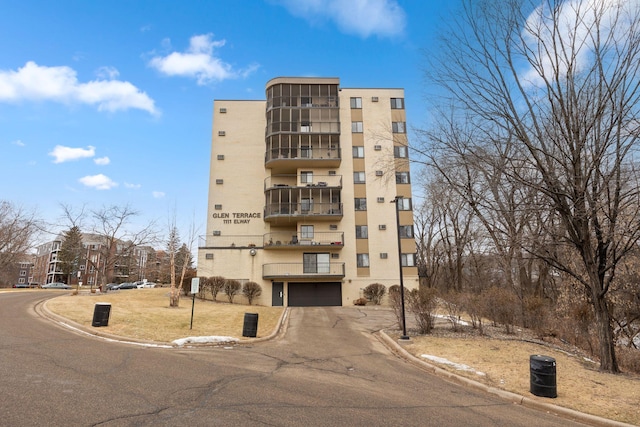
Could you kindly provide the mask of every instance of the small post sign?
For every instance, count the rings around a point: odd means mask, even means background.
[[[196,277],[191,279],[191,294],[197,294],[199,291],[199,277]]]
[[[194,312],[195,300],[195,296],[199,291],[199,279],[197,276],[196,278],[192,278],[191,283],[192,304],[191,321],[190,325],[190,329],[192,329]]]

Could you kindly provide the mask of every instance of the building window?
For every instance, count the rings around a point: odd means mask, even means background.
[[[391,109],[404,109],[404,98],[391,98]]]
[[[397,158],[407,158],[408,156],[408,150],[406,146],[394,146],[394,157]]]
[[[396,184],[406,184],[410,183],[409,176],[409,172],[396,172]]]
[[[412,207],[411,198],[402,198],[398,199],[398,210],[403,211],[408,211],[412,209]]]
[[[26,276],[26,271],[20,271],[20,276]]]
[[[330,253],[303,253],[303,273],[314,274],[322,273],[326,274],[330,273]]]
[[[402,133],[402,134],[406,133],[405,126],[406,128],[405,122],[392,122],[392,132],[395,133]]]
[[[216,184],[223,184],[223,179],[216,179]]]
[[[350,108],[353,109],[361,109],[362,107],[362,98],[358,97],[351,97],[350,100]]]
[[[80,265],[79,268],[81,270],[85,270],[85,265]]]
[[[301,228],[301,239],[313,239],[314,237],[314,226],[312,225],[302,225]]]
[[[364,158],[364,147],[360,146],[356,146],[352,147],[353,158]]]
[[[222,154],[218,155],[217,156],[217,160],[224,160],[225,156],[224,158],[224,155],[220,155]]]
[[[218,134],[220,136],[225,136],[226,134],[226,132],[224,131],[219,131]]]
[[[415,265],[415,256],[414,252],[409,254],[401,254],[401,263],[403,267],[414,267]]]
[[[365,183],[365,172],[355,172],[353,173],[354,179],[354,183],[359,184]]]
[[[301,201],[300,206],[302,213],[308,213],[312,211],[313,207],[313,199],[307,198],[302,198]]]
[[[413,226],[411,225],[402,225],[404,226],[400,226],[399,231],[400,237],[403,238],[412,238],[414,237],[413,232]]]
[[[361,239],[367,239],[368,237],[368,226],[364,225],[356,225],[356,238]]]
[[[219,112],[223,114],[227,112],[227,109],[225,108],[221,108],[220,107]]]
[[[300,178],[301,183],[305,184],[309,184],[313,183],[313,172],[311,171],[301,171]]]
[[[222,209],[222,205],[220,204],[215,204],[214,207],[215,210],[220,210]]]
[[[361,122],[352,122],[352,132],[355,133],[362,133],[363,131],[363,123]]]
[[[25,283],[25,279],[23,278],[19,278],[18,281],[18,283],[23,284]]]
[[[214,256],[214,254],[212,253],[206,253],[205,255],[205,259],[209,260],[213,260]]]
[[[355,210],[358,211],[366,211],[367,209],[366,202],[366,198],[355,198]]]
[[[369,255],[370,254],[367,253],[363,254],[357,254],[357,267],[362,268],[366,268],[370,266],[369,261]]]

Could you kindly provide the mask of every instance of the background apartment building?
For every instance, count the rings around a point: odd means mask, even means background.
[[[349,305],[362,296],[362,290],[371,283],[381,283],[388,287],[399,284],[399,259],[402,259],[404,283],[407,288],[418,287],[412,208],[403,89],[340,89],[338,78],[275,78],[266,84],[266,101],[214,100],[214,109],[207,233],[200,241],[198,257],[198,275],[258,282],[262,287],[263,293],[258,303],[266,305],[312,306]],[[398,215],[400,227],[396,228],[396,197],[400,197]],[[398,232],[401,237],[401,254],[398,253]]]
[[[59,256],[60,250],[64,241],[64,235],[59,235],[54,240],[42,244],[37,247],[32,274],[32,281],[41,285],[54,282],[62,282],[71,285],[80,284],[84,286],[95,287],[111,282],[117,283],[142,280],[156,281],[168,276],[169,273],[163,274],[164,269],[168,269],[168,262],[164,262],[164,252],[159,253],[149,246],[134,246],[127,242],[118,242],[113,246],[110,265],[105,265],[108,247],[104,244],[104,238],[98,235],[87,233],[82,233],[82,240],[84,251],[78,265],[78,269],[69,277],[64,274]],[[102,273],[107,277],[101,277]]]

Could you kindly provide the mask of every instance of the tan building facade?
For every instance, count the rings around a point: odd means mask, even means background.
[[[227,279],[258,282],[264,290],[256,302],[263,305],[306,306],[349,305],[363,295],[362,290],[371,283],[380,283],[388,287],[400,284],[400,262],[405,286],[410,289],[418,286],[407,141],[403,89],[356,89],[340,88],[338,78],[274,78],[266,84],[266,101],[214,100],[214,108],[207,232],[200,242],[198,254],[198,275],[202,277],[221,276]]]

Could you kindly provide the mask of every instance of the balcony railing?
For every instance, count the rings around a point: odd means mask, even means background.
[[[341,148],[317,147],[288,147],[286,148],[273,148],[266,151],[265,156],[265,162],[279,159],[282,160],[288,160],[292,159],[299,160],[328,160],[333,161],[341,159]]]
[[[308,250],[334,248],[342,248],[344,245],[344,232],[314,232],[313,234],[301,233],[294,233],[281,231],[281,232],[268,233],[264,235],[263,245],[265,249],[303,249]]]
[[[345,274],[345,263],[320,263],[312,266],[301,263],[274,263],[263,265],[263,279],[295,279],[318,278],[344,278]]]
[[[266,133],[266,137],[275,133],[331,133],[336,134],[340,133],[340,122],[336,121],[314,121],[312,122],[272,122],[267,124]]]
[[[264,182],[264,186],[265,190],[273,188],[296,187],[333,187],[342,188],[342,175],[320,175],[314,174],[310,176],[290,174],[282,174],[280,175],[273,175],[266,178]]]
[[[265,220],[284,216],[289,217],[314,217],[320,219],[325,216],[328,219],[342,217],[343,213],[342,207],[342,203],[306,203],[274,203],[268,204],[265,208],[265,212],[264,216]]]
[[[201,235],[199,238],[199,248],[247,248],[261,245],[264,239],[263,235],[224,235],[220,236],[206,235]]]

